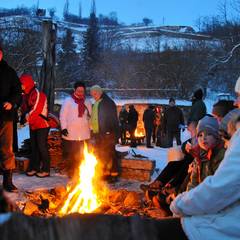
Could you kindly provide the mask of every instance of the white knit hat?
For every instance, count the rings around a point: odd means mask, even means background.
[[[235,92],[240,94],[240,76],[237,80],[235,87]]]
[[[90,91],[94,91],[101,92],[102,94],[103,90],[99,85],[95,85],[91,87],[90,90]]]

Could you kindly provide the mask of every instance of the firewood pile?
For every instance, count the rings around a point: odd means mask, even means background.
[[[155,208],[145,202],[144,199],[143,193],[121,189],[113,190],[113,189],[108,191],[108,195],[101,199],[102,203],[101,207],[96,210],[95,213],[110,215],[135,216],[135,215],[158,219],[167,215],[163,210]],[[62,204],[66,196],[66,188],[62,186],[59,186],[53,189],[38,191],[24,193],[24,200],[18,201],[16,203],[18,209],[26,215],[33,216],[49,217],[53,216],[57,216],[59,208]]]
[[[154,160],[151,160],[146,157],[139,154],[136,154],[133,150],[133,153],[127,155],[123,158],[121,160],[121,164],[120,162],[121,168],[121,178],[126,179],[136,180],[139,181],[143,181],[143,182],[151,180],[151,176],[154,171],[155,167],[156,164]]]
[[[51,130],[48,136],[48,146],[50,159],[51,165],[51,167],[57,167],[61,163],[62,157],[62,143],[61,132],[58,130]]]

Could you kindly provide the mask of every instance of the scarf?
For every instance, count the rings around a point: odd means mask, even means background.
[[[78,117],[82,117],[85,111],[85,106],[84,101],[85,103],[85,98],[78,98],[73,94],[70,96],[73,98],[75,103],[78,104]]]

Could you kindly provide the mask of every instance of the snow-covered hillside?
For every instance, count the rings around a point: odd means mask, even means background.
[[[114,36],[119,39],[121,44],[116,46],[123,48],[136,50],[141,51],[160,51],[167,47],[170,48],[175,48],[173,47],[181,48],[187,43],[192,43],[200,41],[206,42],[209,46],[213,45],[214,46],[219,43],[217,39],[213,39],[209,36],[197,33],[190,27],[186,26],[121,26],[113,27],[101,26],[101,31],[114,31]],[[17,24],[22,28],[24,25],[27,28],[31,28],[37,31],[41,31],[41,24],[43,20],[46,20],[46,18],[41,18],[26,16],[12,16],[10,17],[4,17],[0,18],[0,28],[5,29],[16,28]],[[82,45],[82,41],[83,35],[86,30],[88,26],[87,25],[68,22],[60,20],[56,20],[57,27],[58,31],[57,34],[60,39],[64,36],[66,29],[71,29],[73,33],[75,41],[77,45],[77,52],[81,49]]]

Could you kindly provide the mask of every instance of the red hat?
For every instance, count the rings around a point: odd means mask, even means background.
[[[33,80],[31,75],[27,74],[23,74],[20,78],[20,81],[21,83],[24,87],[24,91],[27,95],[35,86],[35,84]]]

